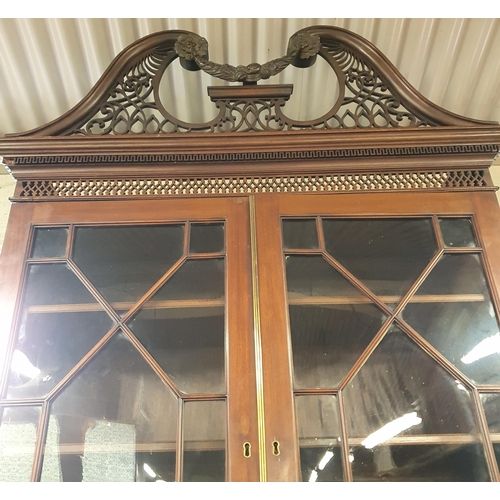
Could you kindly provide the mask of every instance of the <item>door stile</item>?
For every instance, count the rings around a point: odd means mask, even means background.
[[[490,291],[492,300],[496,313],[500,318],[500,253],[498,249],[500,245],[500,225],[499,220],[500,212],[497,198],[495,193],[471,193],[470,195],[475,208],[473,222],[478,241],[483,250],[482,255],[483,266],[487,279],[490,284]],[[490,438],[484,410],[479,395],[480,392],[486,392],[480,388],[474,391],[474,400],[478,410],[479,419],[481,423],[481,428],[487,430],[484,434],[484,442],[487,453],[488,463],[492,470],[492,480],[500,483],[500,466],[497,462],[492,442]],[[491,391],[498,391],[498,386]]]
[[[6,233],[0,258],[0,303],[1,307],[0,322],[0,400],[6,387],[11,354],[15,340],[16,325],[22,293],[24,287],[22,280],[25,273],[26,262],[33,232],[29,230],[33,213],[33,204],[22,204],[14,203],[11,209]]]
[[[251,262],[251,244],[249,230],[250,213],[248,199],[244,198],[228,199],[228,214],[226,234],[227,248],[227,331],[232,333],[228,343],[227,357],[228,411],[228,477],[228,481],[258,481],[261,473],[259,463],[260,446],[258,430],[257,393],[255,380],[256,364],[254,345],[254,323],[252,299]],[[250,443],[251,454],[248,458],[243,455],[245,442]]]
[[[265,422],[267,481],[298,481],[300,477],[299,452],[296,434],[297,432],[293,391],[293,377],[291,369],[291,349],[289,343],[286,294],[281,237],[281,229],[277,196],[269,194],[255,196],[257,255],[259,267],[258,277],[259,281],[259,297],[261,306],[262,352]],[[274,444],[278,442],[279,454]]]
[[[257,400],[257,408],[259,451],[259,460],[260,482],[267,482],[267,471],[266,448],[263,380],[262,350],[261,323],[259,289],[257,245],[256,223],[255,196],[250,196],[249,199],[250,218],[249,222],[250,234],[251,256],[252,299],[253,311],[255,362],[256,392]]]
[[[482,256],[484,264],[484,269],[489,282],[491,283],[490,291],[492,296],[492,301],[500,318],[500,254],[499,250],[500,244],[500,210],[495,193],[471,193],[472,202],[475,208],[473,222],[480,247],[483,249]]]

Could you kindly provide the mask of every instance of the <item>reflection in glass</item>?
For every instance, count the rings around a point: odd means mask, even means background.
[[[336,387],[345,376],[380,329],[386,317],[374,304],[354,304],[332,305],[325,305],[309,306],[291,305],[289,310],[294,369],[295,388],[317,388]]]
[[[97,303],[95,299],[79,279],[69,268],[66,264],[31,264],[29,268],[27,280],[27,286],[23,305],[26,307],[38,305],[77,304]]]
[[[12,360],[7,398],[36,398],[46,396],[83,357],[104,335],[111,327],[113,322],[106,312],[36,313],[28,314],[25,322],[21,325]]]
[[[401,317],[406,321],[421,335],[468,377],[480,384],[500,384],[500,339],[499,326],[479,258],[476,254],[449,254],[443,256],[417,291],[415,296],[402,312]]]
[[[54,228],[35,228],[34,241],[31,256],[33,258],[50,258],[65,257],[66,253],[66,247],[68,231],[68,228],[63,228],[58,227]]]
[[[343,481],[343,475],[340,442],[340,429],[337,402],[335,396],[323,395],[295,396],[299,442],[302,481],[312,482]]]
[[[354,447],[350,451],[354,482],[371,481],[396,482],[402,481],[417,482],[462,482],[489,481],[484,463],[484,455],[481,444],[473,444],[454,445],[448,444],[440,445],[436,444],[430,445],[414,444],[403,446],[399,445],[385,446],[379,446],[373,450],[362,447]]]
[[[220,482],[225,481],[226,417],[226,401],[189,401],[184,403],[183,414],[183,437],[184,441],[183,474],[183,482]]]
[[[326,249],[336,260],[369,288],[374,293],[381,296],[393,296],[384,300],[393,302],[407,292],[410,287],[416,280],[437,250],[431,219],[324,219],[323,224]]]
[[[177,399],[171,391],[160,379],[122,332],[112,338],[61,392],[51,404],[49,425],[43,463],[42,480],[79,481],[137,481],[146,479],[137,472],[138,453],[154,453],[158,479],[171,480],[175,475],[175,458],[178,404]]]
[[[109,302],[135,302],[151,288],[182,255],[184,227],[180,225],[167,225],[161,226],[81,227],[76,229],[73,253],[73,260],[93,284]]]
[[[128,325],[136,336],[151,354],[180,391],[187,393],[225,393],[224,366],[224,307],[187,308],[179,309],[147,309],[148,303],[145,308],[141,310]]]
[[[224,251],[224,227],[223,223],[218,223],[214,224],[191,224],[190,231],[190,253],[215,253]]]
[[[316,219],[285,219],[282,221],[283,229],[283,248],[288,249],[318,249],[318,240],[316,224]]]
[[[457,458],[470,470],[474,481],[488,481],[487,468],[473,409],[473,402],[467,389],[431,358],[394,325],[343,392],[349,445],[355,447],[364,446],[363,459],[354,455],[353,472],[355,480],[381,480],[380,471],[384,472],[386,480],[418,480],[423,462],[431,468],[438,467],[444,475],[440,480],[452,481],[456,479],[456,473],[447,475],[445,471],[454,469]],[[408,462],[399,462],[393,455],[394,446],[408,447],[407,453],[410,458]],[[427,445],[434,445],[435,453],[428,453],[428,448],[414,446],[423,442]],[[377,462],[375,467],[367,467],[371,460]]]
[[[484,394],[480,394],[480,395],[489,429],[493,433],[500,433],[500,393],[496,393]]]
[[[483,392],[480,396],[491,437],[493,443],[493,447],[497,462],[500,468],[500,393],[496,393],[484,394]]]
[[[477,254],[444,254],[423,283],[416,292],[417,295],[466,294],[482,294],[489,293],[479,257]]]
[[[137,477],[136,482],[155,482],[160,481],[171,482],[175,482],[175,453],[163,453],[147,452],[145,453],[136,453],[136,460],[137,464],[136,469]]]
[[[202,259],[200,260],[187,260],[175,273],[160,289],[153,297],[154,301],[168,300],[215,299],[222,299],[224,296],[224,259]]]
[[[21,407],[0,407],[0,482],[26,482],[30,481],[32,470],[36,441],[36,437],[40,415],[40,407],[23,406]]]
[[[471,219],[469,218],[440,218],[439,222],[445,247],[475,247],[476,244],[472,228]]]
[[[320,256],[310,256],[289,255],[285,256],[288,299],[298,299],[306,297],[355,297],[362,298],[369,302],[371,301],[360,291],[356,288],[327,262]]]

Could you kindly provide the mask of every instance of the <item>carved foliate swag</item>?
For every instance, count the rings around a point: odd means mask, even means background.
[[[314,59],[321,47],[321,42],[319,36],[306,32],[294,34],[290,39],[286,56],[262,64],[253,63],[246,66],[240,65],[236,67],[228,64],[219,64],[208,60],[208,42],[197,34],[180,35],[175,45],[175,50],[179,57],[188,61],[194,61],[195,67],[186,65],[185,67],[192,69],[201,69],[209,75],[231,82],[255,83],[260,80],[264,80],[276,75],[293,63],[299,66],[301,60],[305,61],[310,59],[312,63],[304,63],[303,66],[307,66],[313,63]]]
[[[74,108],[57,120],[35,130],[16,135],[100,135],[155,134],[186,132],[243,132],[405,127],[418,127],[440,125],[468,126],[490,124],[455,115],[429,102],[407,83],[390,62],[371,44],[361,37],[340,28],[318,26],[301,30],[290,38],[286,56],[261,64],[254,63],[244,66],[233,66],[210,61],[207,41],[199,35],[184,31],[169,31],[153,34],[136,42],[124,50],[114,61],[90,93]],[[257,85],[257,82],[278,74],[290,65],[306,68],[313,65],[318,55],[329,64],[338,81],[338,97],[332,108],[316,119],[304,121],[293,119],[286,115],[285,105],[293,89],[291,85]],[[240,82],[244,85],[209,88],[209,94],[217,111],[215,118],[203,123],[190,123],[182,121],[167,111],[159,92],[160,82],[167,68],[176,58],[180,58],[181,65],[188,70],[201,70],[213,76],[229,82]]]

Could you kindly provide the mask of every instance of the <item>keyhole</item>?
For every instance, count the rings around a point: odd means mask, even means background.
[[[280,443],[277,441],[273,441],[272,446],[273,444],[273,455],[277,456],[280,455],[280,447],[279,449]]]
[[[243,454],[245,458],[249,458],[251,455],[251,445],[249,442],[245,442],[243,445]]]

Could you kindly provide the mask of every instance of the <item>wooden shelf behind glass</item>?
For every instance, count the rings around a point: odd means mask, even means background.
[[[149,301],[141,306],[140,310],[163,309],[199,308],[204,307],[225,307],[225,300],[223,299],[202,299],[180,300]],[[73,312],[83,312],[102,311],[103,309],[101,305],[97,303],[86,303],[84,304],[68,304],[42,305],[30,306],[27,310],[28,313],[50,313]],[[137,302],[116,302],[110,304],[113,309],[117,311],[129,311]]]
[[[374,302],[368,297],[334,297],[316,296],[300,297],[289,294],[288,303],[291,305],[327,305],[350,304],[370,304]],[[483,294],[450,294],[448,295],[415,295],[410,298],[409,303],[424,303],[465,302],[481,302],[487,300]],[[403,298],[400,296],[377,296],[383,303],[397,303]]]

